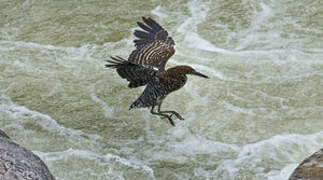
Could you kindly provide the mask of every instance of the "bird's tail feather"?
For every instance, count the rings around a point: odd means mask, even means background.
[[[133,108],[139,108],[150,107],[154,105],[156,105],[157,99],[160,93],[159,92],[158,87],[155,87],[159,84],[153,84],[149,83],[141,95],[137,100],[132,103],[129,109],[129,110]]]

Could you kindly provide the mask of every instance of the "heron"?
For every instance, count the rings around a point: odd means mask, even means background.
[[[176,126],[171,116],[175,116],[181,120],[185,119],[177,112],[173,110],[169,110],[165,111],[161,110],[162,104],[167,95],[183,87],[187,81],[187,75],[194,75],[205,78],[209,77],[186,65],[181,65],[169,68],[165,70],[166,63],[175,52],[175,43],[172,37],[169,36],[167,31],[154,20],[148,16],[148,18],[142,17],[143,22],[136,22],[141,29],[142,30],[135,30],[134,36],[138,38],[134,40],[135,48],[127,59],[125,59],[119,56],[112,57],[104,67],[115,69],[121,78],[125,79],[129,82],[128,87],[131,88],[136,88],[142,86],[146,86],[142,93],[130,106],[129,110],[135,108],[151,108],[150,112],[151,114],[160,116],[168,119],[171,125]],[[156,106],[158,110],[154,110]]]

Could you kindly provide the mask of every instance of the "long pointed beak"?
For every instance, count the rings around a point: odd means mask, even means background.
[[[195,71],[191,73],[191,74],[199,76],[205,78],[209,78],[209,77],[199,72]]]

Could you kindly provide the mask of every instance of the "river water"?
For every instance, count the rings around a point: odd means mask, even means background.
[[[165,180],[180,179],[217,179],[274,180],[287,179],[299,162],[323,146],[323,0],[226,0],[203,1],[191,0],[139,1],[125,0],[121,1],[83,0],[55,1],[45,0],[0,0],[0,127],[18,143],[31,150],[41,157],[58,180],[121,179],[161,179]],[[142,92],[143,88],[127,89],[127,81],[120,79],[115,71],[104,68],[105,60],[112,55],[118,55],[126,58],[134,48],[132,33],[142,16],[151,16],[165,27],[176,42],[176,53],[168,63],[168,67],[183,64],[190,65],[211,78],[205,79],[190,77],[185,87],[166,97],[163,108],[176,110],[184,117],[185,121],[174,120],[177,126],[173,127],[164,119],[151,115],[147,109],[136,109],[128,111],[129,106]]]

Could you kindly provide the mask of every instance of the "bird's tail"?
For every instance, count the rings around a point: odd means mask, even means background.
[[[157,99],[159,95],[160,94],[158,89],[157,84],[155,84],[149,83],[146,87],[142,94],[141,95],[137,100],[132,103],[129,109],[129,110],[133,108],[141,108],[150,107],[156,104],[157,100]]]

